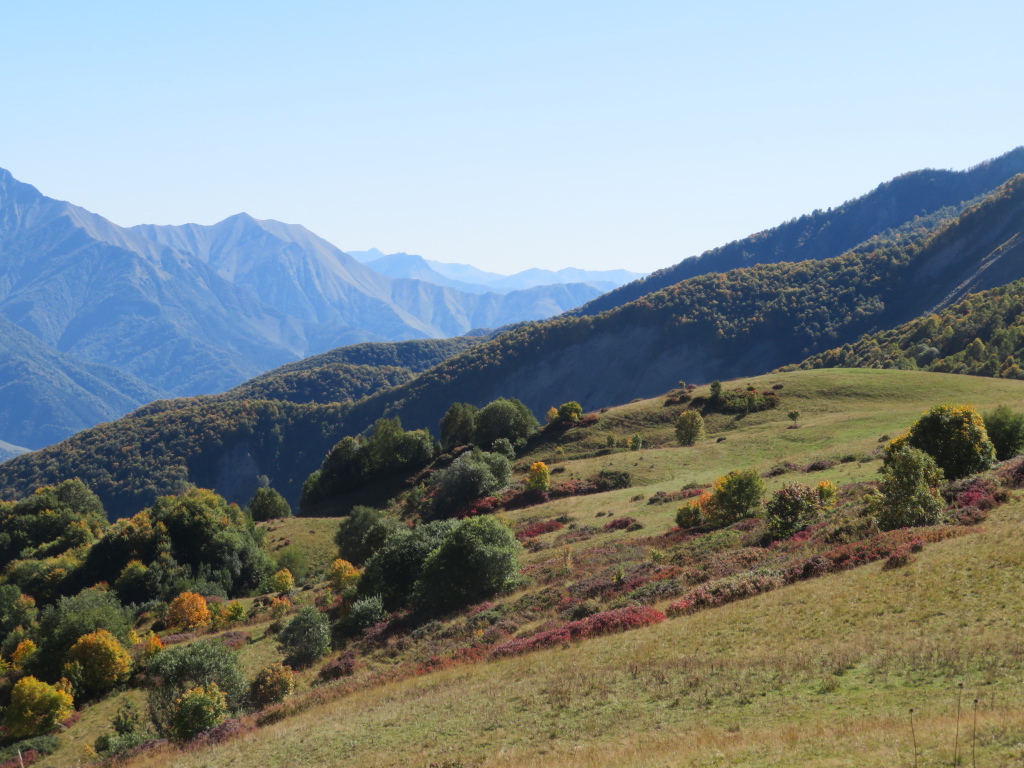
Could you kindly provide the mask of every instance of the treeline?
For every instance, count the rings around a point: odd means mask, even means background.
[[[355,365],[338,363],[258,377],[212,399],[219,400],[281,400],[296,403],[327,403],[355,401],[386,388],[407,383],[415,377],[410,369],[390,366]]]
[[[921,370],[1016,379],[1024,378],[1019,361],[1024,360],[1024,279],[1011,284],[972,295],[946,310],[919,318],[893,329],[865,336],[856,341],[810,357],[796,365],[786,366],[782,370],[846,367]]]
[[[234,501],[245,502],[259,484],[261,474],[288,499],[297,501],[304,477],[344,433],[341,425],[347,406],[290,403],[278,401],[212,402],[207,399],[185,399],[151,404],[127,417],[82,432],[61,443],[0,464],[0,499],[22,498],[36,488],[77,476],[98,495],[107,512],[116,519],[152,505],[158,496],[183,492],[193,485],[216,488]]]
[[[331,365],[345,365],[404,368],[414,373],[419,373],[483,341],[485,337],[473,336],[462,336],[445,339],[418,339],[399,342],[369,342],[341,347],[285,365],[254,378],[253,382],[283,374]]]

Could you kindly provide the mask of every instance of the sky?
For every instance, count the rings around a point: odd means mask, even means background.
[[[736,2],[546,2],[230,1],[16,3],[0,0],[0,166],[52,197],[71,201],[123,225],[213,223],[239,211],[303,225],[345,250],[404,251],[508,274],[528,267],[653,270],[819,208],[838,205],[903,172],[925,167],[962,169],[1024,144],[1022,2]]]

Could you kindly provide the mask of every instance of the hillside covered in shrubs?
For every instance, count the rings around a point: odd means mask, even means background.
[[[267,765],[283,765],[308,749],[343,752],[348,763],[401,765],[415,759],[478,761],[499,743],[539,756],[571,748],[560,730],[570,723],[593,744],[595,765],[622,764],[612,745],[638,726],[677,733],[713,713],[712,733],[727,733],[735,717],[760,728],[782,728],[798,710],[812,733],[787,741],[789,759],[803,751],[823,722],[882,717],[897,699],[936,714],[960,681],[967,696],[1016,697],[1024,667],[999,641],[1019,632],[1024,593],[997,582],[1007,612],[990,612],[986,627],[974,628],[974,606],[941,590],[920,596],[936,568],[947,587],[956,580],[947,558],[1006,557],[1021,511],[1014,494],[1024,485],[1024,415],[1013,408],[1024,382],[905,371],[801,371],[670,391],[665,396],[588,414],[571,401],[550,410],[546,424],[517,425],[515,402],[479,410],[453,403],[442,431],[450,451],[386,467],[374,463],[412,435],[389,421],[328,466],[353,487],[374,478],[349,471],[394,473],[405,489],[379,507],[357,506],[341,519],[289,518],[269,490],[255,495],[246,511],[203,489],[160,498],[144,511],[111,524],[98,498],[76,480],[0,505],[0,758],[24,754],[44,768],[77,760],[84,741],[96,760],[117,756],[131,766],[221,764],[225,748]],[[978,758],[1002,759],[1019,742],[1020,727],[1002,725],[988,704],[979,714]],[[270,536],[297,541],[320,529],[305,545],[325,550],[330,566],[310,571],[293,545],[269,547]],[[430,721],[426,706],[456,715],[434,742],[414,735]],[[373,733],[390,721],[387,757],[374,748]],[[868,744],[893,735],[873,724],[857,732]],[[496,715],[511,731],[497,737],[482,725]],[[519,698],[492,697],[511,675]],[[904,654],[923,635],[936,638],[917,656]],[[465,494],[458,503],[441,502],[451,482]],[[859,699],[860,679],[886,680]],[[961,640],[949,627],[965,621],[973,627]],[[993,587],[980,575],[972,585],[984,597]],[[494,485],[472,485],[483,476],[474,466],[490,471]],[[673,743],[681,755],[696,754],[686,741]],[[922,725],[923,755],[934,736]]]

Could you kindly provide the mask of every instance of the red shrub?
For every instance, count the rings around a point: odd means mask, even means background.
[[[617,518],[605,524],[602,528],[606,531],[623,530],[629,529],[632,526],[637,524],[637,522],[634,518],[627,516],[623,517]]]
[[[251,641],[251,633],[240,631],[232,631],[224,634],[219,638],[222,644],[230,650],[237,651]]]
[[[548,648],[570,643],[571,641],[629,630],[660,622],[666,618],[664,614],[648,606],[627,606],[623,608],[601,612],[525,638],[516,638],[494,648],[491,657],[513,656],[544,648]]]
[[[341,654],[338,658],[328,661],[320,670],[318,674],[318,678],[320,682],[329,682],[353,675],[357,668],[357,662],[353,652],[346,652]]]
[[[560,530],[564,527],[563,523],[553,520],[539,521],[530,523],[515,533],[516,537],[520,542],[547,533]]]

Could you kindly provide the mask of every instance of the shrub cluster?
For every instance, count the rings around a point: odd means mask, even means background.
[[[519,655],[533,651],[567,644],[573,641],[639,628],[663,621],[666,614],[648,606],[628,606],[623,608],[597,613],[576,621],[569,622],[557,628],[540,632],[528,638],[517,638],[499,645],[492,650],[492,657],[498,658]]]
[[[516,538],[521,542],[534,537],[547,533],[560,530],[564,528],[564,524],[557,520],[551,519],[552,520],[537,521],[529,523],[515,532]]]

